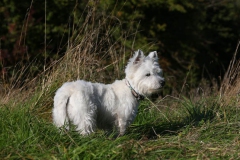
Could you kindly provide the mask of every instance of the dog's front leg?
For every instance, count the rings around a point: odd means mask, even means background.
[[[126,130],[127,125],[127,121],[123,119],[119,118],[118,121],[119,135],[120,136],[124,135]]]

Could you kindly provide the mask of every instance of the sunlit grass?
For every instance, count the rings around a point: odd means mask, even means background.
[[[214,100],[203,99],[192,103],[190,99],[185,98],[180,101],[174,110],[168,109],[164,109],[160,111],[156,108],[147,100],[143,101],[140,106],[139,112],[135,121],[128,129],[127,133],[121,137],[116,137],[114,133],[109,133],[99,130],[95,133],[86,137],[80,136],[76,131],[61,132],[54,126],[50,120],[43,118],[30,107],[33,102],[25,102],[13,107],[7,105],[1,106],[0,111],[1,122],[0,125],[1,129],[0,134],[0,159],[17,159],[21,158],[40,159],[163,159],[195,159],[199,158],[203,159],[208,158],[239,158],[239,133],[240,127],[239,123],[240,119],[238,115],[239,111],[235,106],[221,106]]]

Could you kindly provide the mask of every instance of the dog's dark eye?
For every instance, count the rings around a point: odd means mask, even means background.
[[[150,73],[147,73],[146,75],[147,77],[150,76]]]

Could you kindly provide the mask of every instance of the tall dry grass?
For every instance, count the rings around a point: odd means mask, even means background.
[[[236,48],[235,52],[231,61],[230,62],[229,66],[225,74],[220,87],[220,95],[224,100],[228,102],[232,100],[233,100],[239,104],[240,92],[240,59],[236,58],[239,57],[238,55],[240,43],[240,41],[239,41]]]
[[[109,83],[117,79],[124,78],[124,67],[132,51],[134,49],[136,30],[125,31],[121,29],[122,22],[112,15],[97,14],[96,11],[97,4],[92,3],[85,9],[86,16],[78,17],[73,18],[75,21],[71,27],[71,33],[67,44],[67,49],[64,56],[49,65],[39,74],[36,77],[32,78],[28,71],[31,66],[34,62],[26,66],[16,67],[15,74],[8,80],[2,80],[0,94],[2,97],[0,103],[4,104],[13,101],[16,103],[29,100],[33,95],[37,97],[35,102],[31,104],[32,108],[36,108],[41,112],[47,112],[51,109],[55,92],[64,82],[73,80],[82,79],[95,82],[95,81]],[[234,56],[224,77],[221,84],[219,93],[223,99],[223,97],[235,97],[239,95],[240,81],[239,74],[239,68],[240,62],[237,57],[239,42],[235,52]],[[199,99],[199,93],[203,96],[211,94],[210,87],[207,82],[203,82],[203,87],[196,89],[191,89],[191,95],[194,95],[197,100]],[[131,41],[132,49],[126,49],[126,43]],[[181,92],[181,95],[185,94]]]
[[[16,74],[7,80],[2,81],[1,86],[0,94],[2,98],[0,101],[1,104],[6,104],[11,101],[13,106],[18,103],[28,102],[33,99],[32,103],[28,103],[34,112],[49,117],[51,116],[50,112],[53,104],[53,99],[55,91],[65,82],[80,79],[89,80],[87,81],[110,83],[116,79],[124,78],[124,68],[126,63],[126,59],[128,59],[133,49],[125,49],[125,43],[131,39],[132,47],[134,47],[134,34],[129,31],[125,31],[121,29],[121,23],[118,19],[111,15],[95,14],[97,5],[91,4],[91,6],[86,6],[85,12],[87,13],[85,17],[74,17],[75,21],[71,27],[71,34],[67,43],[67,48],[64,56],[45,67],[43,71],[33,78],[28,72],[34,62],[29,65],[16,68]],[[83,19],[83,23],[79,22]]]

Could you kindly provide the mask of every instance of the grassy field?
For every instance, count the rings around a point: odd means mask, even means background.
[[[170,98],[165,101],[174,101],[175,107],[162,106],[163,101],[155,102],[155,106],[147,100],[143,101],[140,106],[138,115],[134,123],[129,127],[126,135],[116,138],[113,133],[106,133],[102,131],[98,131],[92,135],[85,137],[81,136],[73,130],[68,132],[64,131],[60,133],[46,117],[50,117],[51,113],[47,111],[41,114],[48,114],[44,116],[39,115],[34,107],[29,107],[34,105],[37,98],[31,97],[31,102],[19,102],[14,108],[9,104],[1,105],[0,112],[1,121],[0,124],[1,128],[0,135],[0,159],[240,159],[240,136],[239,138],[240,125],[239,107],[234,104],[230,105],[221,104],[218,98],[204,98],[194,102],[186,98],[175,100]]]
[[[54,94],[57,88],[61,86],[63,82],[79,79],[83,79],[93,81],[109,82],[117,78],[124,78],[123,71],[124,66],[128,57],[124,47],[106,38],[103,42],[98,37],[101,25],[94,27],[89,27],[87,22],[82,26],[91,30],[78,29],[75,37],[72,38],[65,56],[52,64],[36,77],[30,79],[26,71],[29,66],[25,66],[14,75],[8,83],[1,82],[0,117],[0,159],[185,159],[240,159],[240,131],[239,98],[240,79],[238,75],[239,61],[233,58],[220,87],[220,89],[202,86],[199,92],[199,88],[192,88],[190,94],[166,95],[153,101],[146,99],[140,103],[139,112],[133,124],[129,127],[127,132],[124,136],[115,138],[115,133],[107,133],[100,130],[89,136],[85,137],[81,136],[73,130],[60,132],[52,123],[51,114]],[[103,52],[107,42],[110,47],[104,52]],[[116,50],[121,51],[120,55],[116,55]],[[98,52],[104,53],[100,58],[99,57]],[[108,57],[108,65],[104,60]],[[120,41],[125,37],[119,37]],[[235,77],[234,81],[229,77]],[[22,84],[22,80],[28,81]],[[115,31],[109,30],[110,33]]]

